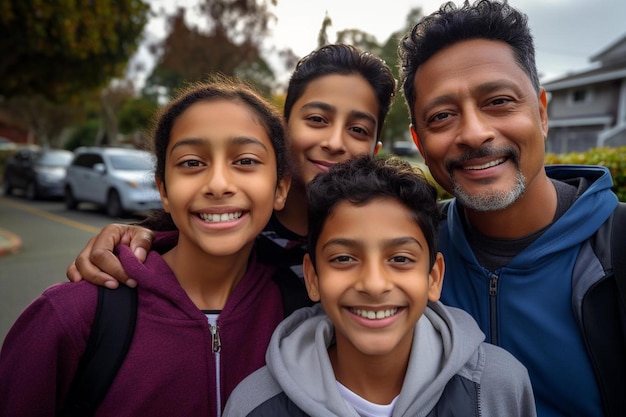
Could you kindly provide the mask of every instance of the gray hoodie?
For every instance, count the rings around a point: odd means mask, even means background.
[[[531,417],[536,415],[533,393],[526,368],[507,352],[500,348],[483,342],[484,335],[470,316],[461,310],[444,306],[438,302],[429,304],[416,326],[411,354],[403,386],[391,416],[484,416]],[[224,417],[256,416],[322,416],[359,417],[356,411],[344,401],[336,382],[327,351],[334,339],[334,327],[319,305],[296,311],[279,325],[272,337],[266,356],[267,365],[243,380],[232,393],[225,410]]]

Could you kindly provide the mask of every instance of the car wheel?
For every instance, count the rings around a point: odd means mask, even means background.
[[[37,187],[34,181],[30,181],[27,185],[25,192],[25,197],[29,200],[36,200],[38,197]]]
[[[116,190],[111,190],[108,195],[106,206],[106,211],[108,216],[113,217],[120,217],[124,214],[124,210],[122,206],[121,201],[119,194]]]
[[[9,179],[5,177],[3,184],[3,194],[4,196],[8,196],[11,195],[12,191],[12,188]]]
[[[65,203],[67,209],[70,210],[74,210],[76,209],[78,205],[78,201],[76,200],[70,187],[66,187],[64,195]]]

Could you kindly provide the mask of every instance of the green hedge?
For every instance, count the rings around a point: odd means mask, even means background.
[[[626,202],[626,146],[621,147],[609,148],[594,148],[586,152],[576,152],[558,155],[552,154],[546,154],[545,161],[546,164],[570,164],[599,165],[607,167],[610,171],[613,178],[614,185],[613,190],[621,201]]]

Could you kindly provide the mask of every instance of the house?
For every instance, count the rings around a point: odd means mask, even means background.
[[[549,95],[548,109],[549,121],[549,131],[546,147],[546,152],[559,154],[570,152],[585,151],[594,147],[616,147],[626,145],[626,35],[589,59],[595,66],[584,71],[572,73],[542,84]]]

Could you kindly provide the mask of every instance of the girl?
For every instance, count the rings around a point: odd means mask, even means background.
[[[139,262],[127,247],[118,246],[118,255],[126,270],[140,283],[137,322],[134,338],[125,360],[95,415],[122,416],[152,415],[219,416],[229,394],[239,381],[264,364],[264,356],[271,333],[284,316],[279,288],[273,279],[275,268],[258,262],[254,252],[255,240],[267,223],[273,211],[283,208],[289,185],[282,119],[258,94],[243,84],[222,77],[209,83],[195,85],[185,90],[160,112],[154,135],[154,144],[157,161],[155,178],[165,208],[179,231],[177,243],[161,256],[157,251],[150,251],[144,264]],[[62,408],[88,338],[95,312],[97,288],[86,281],[77,285],[58,284],[48,289],[25,310],[7,335],[0,356],[0,415],[40,416],[53,415]]]

